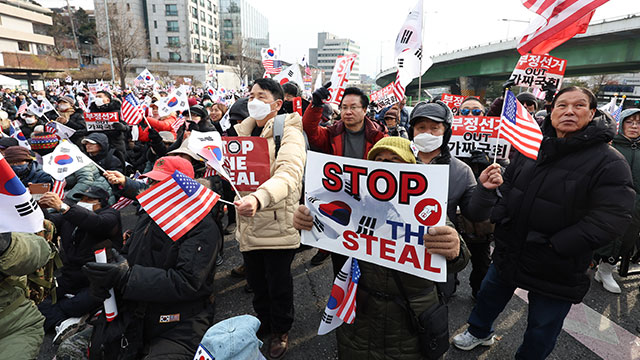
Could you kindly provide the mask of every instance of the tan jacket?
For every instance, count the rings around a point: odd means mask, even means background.
[[[284,131],[277,159],[275,157],[275,143],[273,137],[273,119],[268,120],[264,127],[260,136],[267,139],[270,158],[270,179],[265,182],[254,192],[241,192],[242,197],[252,193],[258,200],[260,206],[254,217],[237,216],[236,238],[241,252],[265,249],[287,249],[298,248],[300,243],[300,236],[298,231],[293,228],[293,213],[298,206],[302,188],[302,180],[306,158],[306,147],[302,129],[301,117],[297,113],[286,115]],[[250,136],[252,131],[255,127],[256,120],[250,117],[234,127],[239,136]]]

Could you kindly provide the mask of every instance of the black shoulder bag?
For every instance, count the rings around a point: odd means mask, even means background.
[[[401,306],[409,313],[409,317],[414,329],[413,330],[417,332],[420,351],[425,358],[429,360],[436,360],[446,353],[449,347],[448,311],[448,307],[441,299],[441,297],[438,293],[438,302],[424,311],[418,316],[411,307],[410,302],[400,278],[396,271],[391,271],[395,282],[401,294],[404,301],[404,306]]]

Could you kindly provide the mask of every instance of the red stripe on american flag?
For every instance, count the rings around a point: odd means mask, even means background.
[[[66,185],[66,180],[58,181],[60,180],[54,180],[52,191],[54,193],[62,200],[64,199],[64,189]]]
[[[122,104],[122,118],[124,122],[131,126],[136,125],[142,120],[142,113],[139,107],[137,107],[132,104],[125,98]]]

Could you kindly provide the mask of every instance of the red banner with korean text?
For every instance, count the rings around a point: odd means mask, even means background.
[[[510,78],[518,86],[533,88],[541,88],[545,82],[552,82],[558,90],[560,89],[566,68],[566,60],[547,55],[541,55],[525,54],[520,57]]]
[[[500,117],[489,117],[455,116],[452,123],[452,135],[448,145],[452,156],[461,158],[470,157],[473,150],[481,150],[492,157],[496,149],[496,139],[497,141],[497,158],[502,159],[508,158],[510,147],[510,143],[504,138],[497,139],[500,121]]]
[[[459,107],[464,99],[465,99],[465,96],[461,95],[457,95],[445,93],[444,92],[441,96],[441,101],[445,103],[452,111],[454,115],[458,115],[459,111]]]
[[[84,113],[84,117],[86,125],[87,131],[98,131],[113,130],[113,125],[118,122],[118,112],[100,112],[96,113]]]
[[[259,186],[270,178],[270,161],[268,144],[266,138],[254,137],[222,137],[223,146],[224,162],[223,167],[227,172],[239,191],[255,191]]]

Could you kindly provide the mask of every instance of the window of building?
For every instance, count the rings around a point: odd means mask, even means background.
[[[20,41],[18,41],[18,50],[21,51],[30,51],[30,47],[28,42]]]
[[[198,17],[198,12],[196,8],[195,7],[191,7],[191,14],[193,18],[197,19]]]
[[[215,18],[214,21],[214,26],[217,27],[218,26],[217,22],[217,18]]]
[[[233,40],[233,32],[229,30],[227,30],[224,32],[224,36],[225,40]]]
[[[167,21],[167,32],[178,32],[179,30],[178,21],[173,20],[171,21]]]
[[[194,49],[198,49],[200,46],[198,39],[192,39],[193,47]]]
[[[200,19],[203,21],[207,20],[206,19],[205,13],[204,11],[200,11]]]
[[[231,19],[224,19],[223,26],[226,27],[233,27],[233,23]]]
[[[207,9],[211,11],[212,9],[212,4],[210,0],[207,0]]]
[[[217,12],[217,7],[214,3],[213,8],[213,13],[216,14]]]
[[[154,23],[154,29],[157,29],[157,22],[155,19],[153,23]]]
[[[214,38],[213,32],[210,28],[209,30],[209,38],[212,39]]]
[[[165,7],[165,15],[168,16],[176,16],[178,15],[177,4],[166,4]]]
[[[199,31],[198,24],[194,23],[192,25],[192,33],[195,34],[199,34]]]
[[[210,25],[214,24],[213,23],[213,19],[211,15],[208,15],[207,18],[207,23]]]
[[[199,54],[195,54],[194,57],[195,62],[200,62],[200,56]]]
[[[169,52],[169,61],[180,61],[180,55],[176,52]]]
[[[159,59],[160,57],[160,56],[159,52],[156,52],[156,58]]]
[[[200,0],[200,6],[203,6],[204,8],[205,4],[205,0]]]
[[[218,40],[218,32],[217,31],[213,33],[215,34],[214,38],[216,40]]]
[[[201,34],[204,36],[206,36],[207,30],[206,32],[206,28],[205,26],[201,26]]]
[[[158,37],[155,37],[155,43],[156,45],[160,43],[159,42]]]
[[[169,36],[168,39],[168,45],[171,46],[180,46],[180,44],[179,37],[175,36]]]
[[[128,2],[126,5],[127,11],[130,11],[130,5]]]
[[[152,4],[152,12],[155,13],[156,11],[156,5],[154,4]]]
[[[197,4],[197,0],[191,0],[192,3]]]

